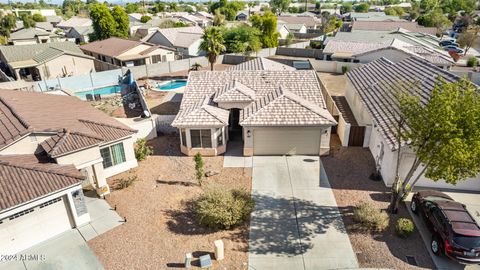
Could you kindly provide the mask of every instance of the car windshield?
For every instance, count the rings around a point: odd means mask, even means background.
[[[427,196],[423,199],[430,201],[451,201],[451,200],[446,198],[435,196]]]
[[[480,237],[478,236],[468,236],[455,234],[453,240],[455,243],[465,248],[470,249],[474,248],[476,249],[480,248]]]

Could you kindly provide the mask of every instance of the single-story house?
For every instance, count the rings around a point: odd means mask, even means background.
[[[53,27],[57,27],[58,24],[63,21],[63,18],[60,16],[54,15],[56,16],[46,16],[46,22],[51,23]]]
[[[286,65],[280,63],[266,58],[260,57],[259,57],[252,60],[241,63],[227,68],[227,70],[258,70],[281,71],[294,71],[297,69],[296,68]]]
[[[73,17],[65,21],[63,21],[57,24],[57,27],[64,30],[68,30],[73,27],[81,27],[92,26],[92,20],[89,18],[75,17]]]
[[[86,54],[91,56],[100,61],[108,63],[113,65],[130,67],[161,62],[173,61],[175,57],[173,49],[164,46],[156,45],[151,43],[132,40],[123,39],[115,37],[110,37],[112,38],[97,41],[80,46],[80,49]]]
[[[204,54],[199,50],[199,46],[202,40],[203,33],[203,29],[197,26],[191,27],[169,28],[159,29],[155,32],[149,35],[142,39],[143,41],[155,44],[174,49],[181,55],[186,56],[198,56]]]
[[[249,16],[248,11],[238,11],[235,19],[238,21],[248,21]]]
[[[210,19],[203,16],[192,15],[192,14],[187,13],[185,14],[179,15],[175,15],[174,18],[190,25],[202,27],[204,28],[212,25],[213,21]]]
[[[243,152],[244,156],[261,155],[321,155],[329,152],[331,126],[336,125],[336,121],[327,110],[317,74],[312,70],[293,70],[273,61],[267,66],[260,66],[260,60],[251,60],[255,63],[243,63],[242,68],[222,71],[196,71],[190,72],[179,112],[171,125],[179,129],[181,150],[185,155],[194,155],[199,152],[204,155],[213,156],[221,154],[225,152],[230,141],[237,141],[243,144]],[[258,68],[248,69],[252,66]]]
[[[87,74],[95,70],[94,67],[93,57],[84,54],[75,43],[64,41],[66,42],[55,42],[29,45],[15,46],[0,46],[0,61],[4,63],[0,67],[5,74],[17,80],[23,79],[33,81],[45,80],[53,78]]]
[[[16,8],[12,9],[12,11],[16,16],[17,17],[21,17],[22,14],[26,14],[30,15],[39,14],[43,16],[55,16],[56,14],[56,13],[55,9],[21,9]]]
[[[68,30],[65,35],[68,39],[69,38],[75,39],[75,43],[78,44],[88,43],[90,35],[94,33],[94,30],[92,26],[80,26],[76,27],[73,27]]]
[[[369,12],[363,13],[351,12],[343,15],[346,21],[389,21],[393,20],[398,21],[404,21],[406,20],[400,18],[397,16],[387,15],[383,12]]]
[[[14,32],[10,34],[8,41],[9,45],[25,45],[41,43],[58,42],[65,41],[66,39],[54,33],[35,27],[36,28],[25,28]]]
[[[423,33],[425,34],[436,35],[438,29],[434,27],[428,27],[420,26],[417,22],[403,21],[353,21],[352,24],[351,31],[386,31],[390,32],[401,28],[407,30],[411,32]]]
[[[447,82],[460,81],[459,77],[424,60],[417,57],[411,57],[395,63],[385,58],[381,58],[348,72],[347,79],[345,97],[358,125],[365,127],[363,147],[368,147],[380,169],[383,180],[387,186],[391,186],[394,181],[398,147],[395,133],[396,125],[395,118],[399,114],[393,91],[420,91],[425,98],[429,96],[438,78],[442,78]],[[480,177],[461,182],[454,186],[441,181],[434,182],[422,176],[416,186],[422,187],[441,188],[480,191]],[[405,177],[414,159],[415,155],[406,143],[402,147],[399,173],[401,177]],[[400,81],[418,82],[419,88],[405,87],[408,85],[399,83]],[[392,89],[390,85],[396,85],[402,88]],[[422,169],[420,168],[415,175]]]
[[[50,22],[46,21],[48,22],[36,22],[35,24],[35,28],[41,29],[49,32],[53,32],[54,28],[54,25]]]
[[[82,188],[96,190],[99,195],[107,195],[110,191],[106,178],[125,171],[137,166],[133,146],[134,142],[132,138],[136,131],[131,129],[75,97],[30,92],[12,91],[0,91],[0,128],[1,132],[0,137],[0,249],[4,255],[19,252],[68,230],[88,223],[90,218],[85,202]]]
[[[438,50],[419,45],[413,45],[399,39],[392,39],[380,43],[360,42],[337,40],[329,40],[323,51],[324,59],[330,61],[364,63],[368,63],[381,58],[386,58],[393,62],[398,62],[412,56],[422,58],[441,68],[448,69],[455,64],[450,55],[442,50]]]
[[[286,24],[278,24],[277,27],[277,31],[280,35],[279,38],[282,39],[286,39],[288,35],[290,32],[287,27]]]
[[[307,33],[307,26],[306,28],[305,24],[292,24],[286,23],[288,24],[284,24],[290,33]]]
[[[321,23],[320,19],[316,18],[316,17],[304,15],[305,16],[297,15],[285,15],[283,16],[277,16],[277,20],[278,24],[283,24],[281,23],[288,24],[304,24],[307,28],[308,29],[317,29],[321,24]]]

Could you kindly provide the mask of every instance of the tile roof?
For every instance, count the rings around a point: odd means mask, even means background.
[[[296,120],[291,117],[282,117],[275,123],[279,125],[331,125],[335,123],[326,109],[326,105],[321,90],[317,75],[314,70],[227,70],[223,71],[196,71],[190,72],[179,113],[172,124],[174,127],[207,126],[211,124],[196,118],[202,106],[209,106],[208,109],[217,108],[219,112],[211,110],[206,112],[214,115],[218,120],[215,125],[228,126],[228,111],[215,107],[215,97],[219,97],[234,85],[241,86],[243,92],[247,93],[253,91],[255,95],[255,101],[263,100],[266,96],[271,95],[281,87],[284,92],[278,100],[272,101],[267,110],[273,113],[288,110],[289,116],[294,115],[298,108],[297,116],[301,120]],[[250,117],[257,113],[262,114],[254,119],[256,123],[271,121],[272,117],[269,113],[262,113],[262,110],[257,111],[251,110],[248,116]],[[319,112],[324,119],[333,120],[321,122],[318,117]],[[313,118],[312,113],[318,115]],[[239,93],[240,88],[234,91]],[[250,124],[246,120],[245,125]],[[205,103],[206,98],[210,101]],[[211,116],[208,121],[212,120]],[[201,112],[205,116],[205,112]]]
[[[229,67],[227,70],[280,70],[287,70],[292,71],[296,70],[295,68],[287,65],[282,64],[278,62],[261,57],[259,57],[252,60],[244,62],[240,64]]]
[[[225,87],[221,88],[216,92],[214,96],[213,101],[217,103],[220,102],[251,102],[255,100],[255,91],[248,87],[235,80],[227,83]]]
[[[53,23],[46,21],[48,22],[36,22],[35,27],[35,28],[39,28],[47,31],[52,31],[54,28],[52,24]]]
[[[153,48],[159,47],[158,45],[150,44],[152,43],[147,43],[140,41],[119,38],[117,37],[112,37],[107,39],[97,41],[80,46],[82,50],[112,57],[116,57],[129,50],[141,45],[145,45],[149,46],[149,48],[139,53],[141,55],[146,51]],[[170,48],[166,48],[164,49],[171,50]]]
[[[209,95],[206,95],[204,98],[189,108],[185,108],[179,112],[177,116],[174,121],[174,126],[179,128],[184,127],[209,126],[207,127],[220,127],[228,125],[229,115],[229,111],[218,107],[214,106]]]
[[[10,155],[4,156],[0,155],[0,211],[8,209],[20,204],[28,202],[36,198],[50,194],[64,188],[80,184],[84,177],[73,165],[60,165],[53,163],[42,163],[33,155]]]
[[[0,91],[0,148],[3,148],[13,141],[27,134],[36,132],[47,133],[52,133],[52,137],[43,144],[44,150],[55,156],[74,150],[80,149],[90,145],[94,145],[111,141],[130,136],[136,132],[123,124],[90,106],[90,105],[74,97],[29,92],[11,91]]]
[[[32,64],[40,64],[43,62],[37,62],[33,59],[38,55],[45,53],[45,51],[49,50],[51,54],[53,48],[54,49],[63,54],[70,54],[75,55],[80,57],[91,58],[91,57],[84,54],[75,43],[69,42],[49,42],[51,43],[34,44],[30,45],[12,46],[0,46],[0,52],[5,58],[9,65],[16,66],[16,62],[20,63],[27,61],[33,61]]]
[[[80,26],[91,26],[92,24],[92,20],[89,18],[88,18],[73,17],[65,21],[60,22],[57,26],[57,27],[62,28],[68,28]]]
[[[360,97],[361,101],[369,113],[377,127],[391,149],[396,149],[395,127],[396,123],[395,119],[398,115],[398,108],[393,91],[397,89],[410,92],[415,91],[420,91],[425,100],[429,96],[439,77],[448,82],[459,81],[459,77],[426,61],[416,57],[410,57],[402,61],[394,63],[384,58],[379,59],[364,65],[347,73],[347,77]],[[412,82],[418,84],[418,88],[411,87]]]
[[[159,29],[155,32],[141,40],[148,41],[155,35],[159,34],[165,37],[172,45],[172,46],[186,48],[195,42],[202,38],[203,33],[203,29],[197,26],[189,27],[169,28]]]
[[[392,40],[388,40],[381,43],[373,43],[361,42],[351,41],[353,42],[346,41],[342,41],[332,40],[328,42],[323,51],[324,54],[332,54],[340,52],[346,53],[345,52],[351,53],[353,55],[359,54],[376,50],[382,48],[386,48],[391,44]]]
[[[317,19],[311,16],[277,16],[278,23],[297,24],[303,24],[307,26],[308,27],[313,27],[322,23],[317,20]]]
[[[395,30],[399,28],[405,29],[412,32],[416,32],[429,34],[434,35],[437,33],[437,29],[434,27],[426,27],[420,26],[417,22],[403,21],[354,21],[352,24],[352,31],[368,31],[372,30],[377,31],[391,31]]]
[[[94,33],[94,30],[92,26],[77,26],[75,27],[71,27],[73,28],[69,31],[75,30],[78,34],[82,35],[86,35]]]

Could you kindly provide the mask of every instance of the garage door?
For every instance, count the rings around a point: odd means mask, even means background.
[[[71,225],[68,213],[63,198],[58,198],[44,203],[36,207],[25,210],[0,221],[0,254],[11,254],[19,252],[61,233],[71,229]]]
[[[254,155],[319,155],[321,130],[318,128],[258,128],[254,129]]]

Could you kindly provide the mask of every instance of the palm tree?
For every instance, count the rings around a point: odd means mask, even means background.
[[[205,52],[209,62],[210,62],[212,72],[214,69],[214,65],[216,61],[218,56],[226,49],[224,43],[224,41],[221,29],[213,26],[214,27],[209,27],[205,29],[202,39],[202,41],[199,47],[200,50]]]

